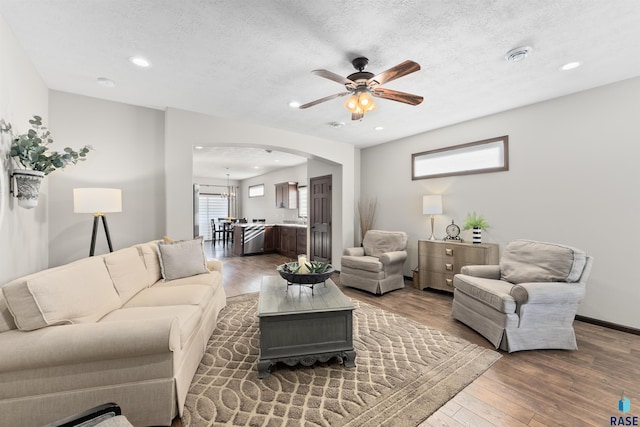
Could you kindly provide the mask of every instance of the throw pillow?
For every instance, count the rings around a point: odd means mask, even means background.
[[[205,273],[209,273],[206,264],[206,257],[204,253],[203,242],[203,238],[199,237],[191,240],[176,241],[171,243],[165,242],[160,242],[157,244],[162,276],[164,280],[173,280]]]
[[[516,240],[507,245],[500,261],[501,279],[514,284],[533,282],[577,282],[580,278],[586,263],[586,253],[578,249],[558,244],[524,240]]]

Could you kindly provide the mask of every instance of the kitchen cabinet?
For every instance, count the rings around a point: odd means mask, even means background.
[[[297,259],[298,255],[307,253],[307,227],[280,225],[274,228],[274,241],[275,251],[290,258]]]
[[[280,226],[280,245],[279,252],[283,255],[292,258],[297,258],[297,235],[295,227]]]
[[[307,228],[305,227],[299,227],[297,228],[296,229],[296,242],[297,254],[307,254]]]
[[[273,226],[265,226],[264,248],[264,252],[267,253],[275,252],[277,247],[277,241],[276,236],[278,235],[278,231],[277,227]]]
[[[276,204],[276,208],[294,209],[298,209],[298,205],[297,182],[285,182],[283,183],[275,184]]]

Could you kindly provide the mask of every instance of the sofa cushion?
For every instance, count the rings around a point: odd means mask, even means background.
[[[189,339],[197,330],[200,324],[202,316],[202,310],[196,305],[168,305],[166,306],[144,307],[129,307],[123,308],[113,311],[102,318],[99,322],[137,321],[136,320],[144,321],[152,319],[178,319],[180,330],[180,339],[182,348]]]
[[[18,329],[7,305],[3,292],[0,291],[0,333],[5,332],[11,330]]]
[[[341,259],[341,263],[343,267],[347,267],[359,270],[374,272],[381,272],[383,269],[383,265],[377,257],[371,256],[343,256]]]
[[[2,288],[10,311],[18,328],[24,331],[34,330],[51,325],[94,322],[121,305],[120,299],[102,257],[90,257],[62,266],[42,271],[13,281]]]
[[[517,240],[509,243],[506,247],[500,261],[501,279],[516,284],[530,282],[577,282],[580,278],[586,263],[586,255],[584,251],[564,245],[526,240]]]
[[[369,256],[378,257],[387,252],[400,251],[405,250],[407,246],[407,234],[403,232],[383,231],[377,230],[368,230],[363,240],[363,244],[365,255]]]
[[[129,247],[103,256],[105,264],[121,300],[122,305],[128,301],[128,300],[147,286],[147,270],[141,257],[135,247]]]
[[[162,278],[161,270],[157,245],[158,241],[152,241],[147,243],[141,244],[135,246],[139,253],[142,257],[147,271],[147,275],[146,286],[150,286],[152,285]]]
[[[140,307],[157,306],[180,305],[193,305],[198,306],[203,310],[210,302],[214,292],[212,287],[204,285],[184,285],[175,287],[169,286],[160,287],[156,286],[144,290],[136,295],[128,301],[124,307]]]
[[[515,299],[510,293],[514,285],[505,281],[475,277],[457,273],[454,277],[454,287],[460,291],[470,296],[503,313],[515,313],[516,305]]]
[[[183,278],[172,280],[162,280],[156,283],[153,287],[177,286],[186,285],[193,285],[195,284],[212,286],[214,287],[221,286],[222,282],[222,274],[217,271],[212,271],[205,274],[200,274]]]
[[[202,236],[194,239],[174,242],[158,242],[157,246],[159,255],[161,270],[163,279],[168,280],[172,280],[192,276],[199,274],[208,273],[204,251]]]

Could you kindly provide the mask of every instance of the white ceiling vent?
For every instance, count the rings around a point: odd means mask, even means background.
[[[525,60],[526,58],[532,50],[532,48],[528,46],[520,47],[511,50],[505,55],[505,59],[510,62],[519,62]]]

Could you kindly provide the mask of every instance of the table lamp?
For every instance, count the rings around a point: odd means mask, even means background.
[[[431,235],[428,240],[436,240],[434,233],[434,219],[435,215],[443,213],[442,206],[442,195],[424,195],[423,198],[423,214],[430,215],[431,231]]]
[[[102,218],[102,220],[110,252],[113,252],[111,240],[105,214],[107,213],[122,212],[122,198],[120,189],[104,188],[73,188],[74,202],[74,213],[90,213],[94,215],[93,229],[89,256],[93,256],[95,251],[96,238],[99,218]]]

